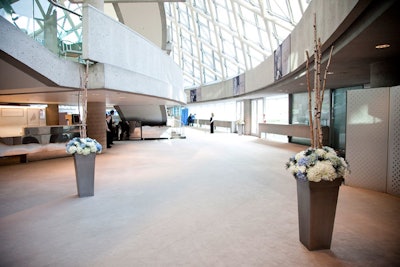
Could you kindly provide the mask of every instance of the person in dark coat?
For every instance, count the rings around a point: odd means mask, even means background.
[[[213,134],[214,132],[214,113],[211,113],[210,122],[210,133]]]
[[[107,114],[106,115],[106,136],[107,148],[111,148],[112,134],[110,127],[111,115]]]

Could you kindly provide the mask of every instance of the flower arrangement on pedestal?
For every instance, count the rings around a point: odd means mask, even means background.
[[[328,71],[332,57],[333,47],[331,47],[327,63],[325,69],[323,77],[321,77],[321,63],[322,55],[320,38],[317,38],[316,20],[316,16],[314,13],[314,87],[311,86],[310,77],[310,67],[309,69],[310,57],[308,51],[306,51],[306,74],[308,93],[308,103],[310,135],[311,146],[307,149],[298,153],[290,158],[285,167],[293,174],[296,179],[305,180],[316,182],[324,181],[332,181],[337,178],[343,178],[348,171],[348,163],[341,157],[339,157],[334,149],[327,146],[323,146],[323,134],[321,124],[321,113]],[[314,97],[312,94],[314,91]]]
[[[299,234],[301,243],[310,250],[325,249],[329,249],[331,244],[339,187],[343,183],[345,175],[348,171],[348,164],[345,159],[337,155],[334,149],[323,145],[323,136],[321,124],[321,112],[328,70],[332,56],[333,46],[331,47],[323,78],[321,78],[321,61],[322,55],[321,46],[321,40],[317,38],[316,17],[314,13],[314,84],[313,89],[310,84],[309,66],[310,58],[307,50],[306,53],[306,74],[308,93],[308,104],[310,127],[310,136],[311,146],[307,149],[298,153],[290,158],[286,165],[286,167],[296,179],[297,187]],[[314,97],[311,95],[314,91]],[[311,106],[314,101],[314,107]]]
[[[83,86],[80,91],[80,100],[82,111],[82,119],[80,127],[80,137],[75,137],[66,144],[66,152],[73,155],[74,160],[75,172],[78,194],[79,197],[86,197],[95,195],[94,194],[95,161],[96,153],[101,153],[102,149],[102,145],[94,139],[87,137],[86,125],[87,117],[87,87],[89,70],[88,70],[90,62],[87,60],[84,80],[82,83]]]
[[[292,173],[295,178],[306,181],[319,182],[323,180],[328,181],[332,181],[337,178],[343,178],[348,172],[348,164],[344,158],[338,156],[335,150],[329,147],[325,146],[321,148],[311,148],[311,147],[306,150],[302,151],[291,157],[286,164],[286,168]]]
[[[88,137],[84,138],[76,137],[72,139],[66,144],[66,152],[73,155],[75,153],[83,155],[88,155],[91,153],[101,153],[102,151],[102,145],[94,139],[92,139]]]

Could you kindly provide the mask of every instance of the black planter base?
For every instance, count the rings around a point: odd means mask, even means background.
[[[95,161],[96,153],[91,153],[87,155],[74,154],[74,160],[76,179],[78,195],[80,197],[85,197],[94,196],[94,183],[95,165]]]
[[[339,178],[332,181],[311,182],[307,181],[297,180],[298,212],[300,242],[309,250],[313,250],[330,249],[334,224],[339,188],[344,180],[343,178]]]

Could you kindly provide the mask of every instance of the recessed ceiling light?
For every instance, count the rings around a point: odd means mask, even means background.
[[[377,48],[375,49],[384,49],[390,47],[390,44],[382,44],[374,46]]]

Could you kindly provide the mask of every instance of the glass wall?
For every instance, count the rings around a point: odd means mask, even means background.
[[[333,113],[332,118],[332,127],[330,133],[332,137],[332,145],[335,149],[340,150],[345,150],[346,144],[346,127],[347,107],[346,109],[347,103],[347,90],[360,89],[363,87],[359,86],[358,87],[335,89],[332,93],[332,104],[333,108],[332,109]]]
[[[310,1],[306,0],[274,0],[260,1],[238,0],[222,1],[188,0],[183,3],[164,3],[167,27],[169,31],[169,41],[172,46],[171,55],[175,61],[183,70],[185,88],[196,87],[200,85],[229,79],[257,66],[267,58],[272,55],[274,51],[290,33],[301,18]]]
[[[214,113],[215,117],[215,120],[228,121],[236,121],[236,101],[228,101],[226,102],[218,102],[203,104],[191,104],[188,108],[188,114],[195,114],[195,119],[206,119],[206,120],[210,119],[211,113]]]
[[[288,110],[288,95],[286,94],[287,95],[283,95],[268,97],[265,98],[265,119],[266,123],[283,124],[288,124],[288,117],[289,119]]]
[[[297,93],[292,95],[292,111],[291,109],[292,117],[292,124],[296,124],[309,125],[309,119],[308,96],[308,92],[303,93]],[[325,90],[321,114],[321,126],[330,126],[330,118],[331,114],[330,112],[331,108],[330,101],[330,90]],[[295,143],[305,144],[306,145],[310,145],[310,139],[306,138],[292,137],[291,141]],[[312,107],[314,107],[314,101],[312,101]]]
[[[67,1],[58,4],[60,8],[52,4],[47,0],[22,0],[20,1],[1,1],[0,15],[23,32],[47,48],[54,53],[66,58],[78,61],[82,50],[82,22],[81,20],[82,8],[80,4],[73,4]]]
[[[300,124],[309,125],[309,120],[308,97],[308,93],[299,93],[293,94],[292,111],[292,124]],[[321,126],[330,126],[330,91],[325,89],[323,104],[321,113]],[[314,101],[311,106],[314,107]]]
[[[251,134],[254,135],[258,135],[258,124],[262,122],[263,122],[264,108],[264,100],[262,99],[253,99],[251,102]]]

